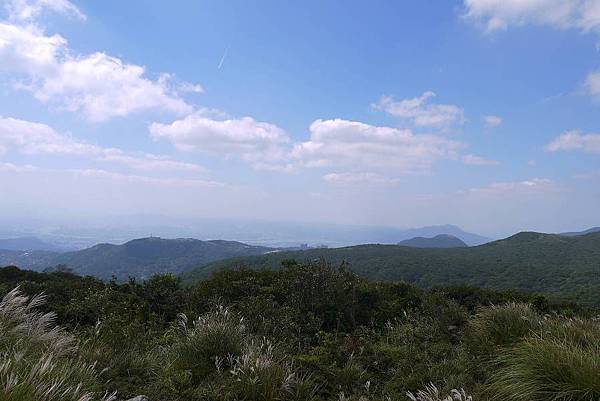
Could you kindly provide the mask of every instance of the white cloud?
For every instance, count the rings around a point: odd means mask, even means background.
[[[283,173],[294,173],[298,171],[298,167],[292,163],[284,163],[286,162],[276,163],[255,162],[251,165],[255,170],[262,171],[276,172]]]
[[[600,100],[600,71],[595,71],[597,72],[590,73],[587,78],[585,82],[584,87],[587,93],[591,96],[596,98]]]
[[[256,164],[256,168],[269,169],[275,169],[275,163],[284,162],[288,154],[282,146],[290,141],[289,137],[281,128],[269,123],[257,121],[250,117],[245,117],[238,119],[215,119],[200,113],[195,113],[169,124],[152,123],[148,129],[154,139],[167,139],[179,150],[189,152],[202,152],[216,154],[229,158],[234,157]]]
[[[2,162],[0,162],[0,172],[10,172],[15,173],[32,172],[37,170],[37,167],[30,165],[16,165],[12,163]]]
[[[466,154],[468,155],[464,155],[462,159],[464,164],[470,165],[483,166],[495,166],[501,164],[497,161],[493,160],[489,160],[480,156],[475,155],[471,154]]]
[[[511,182],[503,182],[493,183],[485,187],[474,188],[464,191],[459,191],[459,194],[470,194],[493,195],[499,195],[506,194],[510,195],[523,194],[532,194],[549,191],[554,192],[560,190],[560,189],[554,181],[544,178],[533,178],[528,180]]]
[[[21,173],[21,174],[34,173],[38,175],[49,174],[66,174],[75,177],[125,183],[136,183],[175,187],[181,187],[218,188],[223,188],[230,186],[221,182],[208,180],[179,178],[162,178],[130,174],[126,174],[109,171],[101,169],[50,169],[29,165],[18,165],[11,163],[0,162],[0,172]]]
[[[600,154],[600,134],[583,134],[577,131],[569,131],[556,138],[546,146],[546,150],[551,152],[580,150],[589,153]]]
[[[204,93],[205,91],[203,87],[199,84],[194,84],[187,82],[182,82],[178,87],[178,91],[181,92],[200,93]]]
[[[46,10],[75,17],[85,21],[86,17],[74,4],[67,0],[5,0],[5,8],[8,14],[10,20],[19,21],[29,21],[36,20],[42,12]]]
[[[454,124],[462,124],[465,120],[463,110],[458,106],[446,104],[428,104],[429,99],[436,97],[435,93],[428,91],[419,97],[397,101],[389,96],[383,96],[377,103],[372,105],[373,108],[384,111],[393,116],[411,121],[414,125],[422,127],[433,127],[440,128],[447,127]]]
[[[400,179],[396,178],[387,177],[376,173],[362,172],[355,173],[351,172],[347,172],[345,173],[332,173],[324,175],[323,178],[328,183],[339,185],[361,185],[366,184],[389,185],[400,183]]]
[[[483,117],[483,120],[486,126],[491,128],[492,127],[496,127],[502,124],[502,118],[499,117],[494,115],[488,115]]]
[[[204,170],[199,165],[172,160],[168,157],[142,153],[128,153],[118,148],[106,148],[76,140],[72,136],[59,133],[48,125],[11,118],[0,117],[0,154],[12,149],[18,152],[31,155],[47,154],[81,156],[100,161],[121,164],[137,170],[152,171],[192,171],[196,172]]]
[[[144,67],[138,65],[125,63],[121,59],[99,52],[87,55],[73,56],[67,46],[67,41],[59,35],[47,36],[38,28],[32,25],[20,26],[0,22],[0,57],[3,61],[0,72],[16,74],[26,80],[20,83],[16,88],[30,90],[38,100],[58,108],[74,112],[82,112],[90,121],[99,122],[147,110],[162,110],[180,114],[190,113],[193,108],[183,100],[169,84],[169,75],[164,75],[156,80],[147,79]],[[191,88],[197,90],[201,87],[195,86]]]
[[[506,29],[511,25],[524,25],[531,24],[552,26],[561,29],[578,29],[585,32],[590,31],[600,32],[600,1],[596,0],[463,0],[466,11],[466,17],[484,25],[488,32],[497,30]]]
[[[184,187],[224,187],[227,185],[221,182],[195,179],[169,178],[161,178],[117,173],[99,169],[72,169],[66,171],[76,176],[89,178],[104,179],[115,181],[135,183],[143,183],[169,186]]]
[[[295,144],[292,153],[295,160],[307,167],[340,166],[349,167],[353,169],[376,168],[394,169],[394,173],[419,173],[429,170],[433,163],[442,159],[455,158],[458,150],[464,146],[460,143],[437,135],[417,135],[408,130],[386,127],[373,126],[359,122],[339,119],[332,120],[317,120],[310,125],[310,140]]]

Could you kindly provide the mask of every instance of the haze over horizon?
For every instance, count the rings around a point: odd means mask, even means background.
[[[435,3],[383,1],[376,3],[306,1],[299,5],[265,0],[260,8],[241,0],[170,3],[10,0],[0,4],[0,221],[49,221],[86,225],[132,215],[161,216],[174,221],[203,218],[406,227],[453,224],[485,236],[498,237],[525,230],[548,232],[576,231],[600,225],[600,6],[595,1],[539,1],[466,0]]]

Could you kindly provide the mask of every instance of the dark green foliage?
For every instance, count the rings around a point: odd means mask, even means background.
[[[393,281],[403,280],[423,288],[428,288],[438,285],[458,285],[465,284],[492,289],[513,290],[545,294],[553,299],[577,302],[581,304],[599,306],[600,299],[597,295],[600,291],[600,232],[574,237],[526,232],[498,241],[475,247],[444,249],[422,249],[391,245],[368,245],[331,249],[316,249],[292,252],[281,252],[216,262],[193,270],[184,275],[184,282],[194,283],[207,278],[215,271],[242,266],[249,268],[279,268],[284,260],[309,261],[324,258],[337,265],[345,262],[350,270],[360,276],[374,280]]]
[[[0,296],[18,285],[27,294],[47,293],[49,304],[43,307],[57,311],[58,319],[82,344],[80,356],[88,363],[95,361],[97,375],[74,380],[85,380],[91,390],[117,391],[119,400],[145,393],[152,401],[241,400],[271,401],[408,400],[406,393],[424,390],[414,399],[442,401],[450,393],[467,401],[467,396],[459,391],[462,387],[477,400],[540,401],[544,400],[577,401],[598,399],[598,363],[600,331],[597,321],[584,317],[595,312],[571,305],[559,304],[529,293],[483,289],[471,286],[445,286],[424,290],[403,282],[374,282],[353,274],[347,265],[336,266],[321,260],[304,265],[289,261],[279,270],[225,270],[191,287],[183,287],[177,277],[162,274],[145,281],[106,282],[65,272],[33,273],[12,267],[0,269]]]

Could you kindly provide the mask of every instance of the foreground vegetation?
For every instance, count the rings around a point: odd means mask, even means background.
[[[333,267],[322,261],[303,265],[288,260],[280,270],[232,270],[219,273],[192,287],[183,287],[177,278],[164,274],[143,282],[130,281],[123,284],[79,277],[66,272],[36,273],[9,267],[0,270],[0,400],[123,400],[143,393],[152,400],[223,400],[448,401],[457,400],[548,401],[600,400],[600,324],[593,317],[595,311],[525,293],[486,290],[467,286],[439,287],[425,291],[405,283],[381,283],[359,278],[344,267]]]

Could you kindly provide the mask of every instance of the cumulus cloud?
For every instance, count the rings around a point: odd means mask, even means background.
[[[480,156],[475,155],[471,154],[468,154],[463,156],[462,160],[464,164],[470,165],[483,166],[495,166],[500,164],[498,161],[492,160],[487,159]]]
[[[340,119],[332,120],[317,120],[310,125],[310,140],[295,144],[292,153],[295,160],[308,167],[341,166],[357,169],[378,167],[389,169],[393,169],[394,173],[411,173],[428,171],[434,162],[444,159],[455,158],[459,149],[463,147],[462,143],[434,135],[417,135],[408,130],[370,125],[359,122]]]
[[[484,124],[488,127],[496,127],[502,124],[502,118],[499,117],[494,115],[488,115],[483,117]]]
[[[570,131],[560,135],[546,146],[546,150],[550,152],[563,151],[571,151],[578,150],[590,153],[600,154],[600,134],[583,134],[577,131]]]
[[[143,153],[129,153],[117,148],[106,148],[76,140],[72,136],[59,133],[49,126],[44,124],[11,118],[0,117],[0,155],[10,149],[20,153],[31,155],[46,154],[80,156],[91,158],[95,160],[120,164],[136,170],[155,171],[192,171],[196,172],[204,170],[199,165],[173,160],[167,157]]]
[[[482,24],[487,31],[492,31],[506,29],[511,25],[522,25],[531,24],[552,26],[562,29],[578,29],[585,32],[590,31],[600,32],[600,1],[596,0],[464,0],[464,5],[466,12],[466,18],[470,19]]]
[[[34,25],[22,26],[0,22],[0,57],[3,61],[0,67],[0,72],[15,74],[23,80],[15,88],[31,91],[38,100],[64,110],[83,113],[89,121],[100,122],[116,117],[122,117],[132,113],[150,110],[163,110],[179,114],[188,114],[194,109],[180,97],[176,89],[170,86],[170,75],[163,75],[155,80],[148,78],[144,67],[126,62],[101,52],[85,55],[73,55],[67,45],[66,39],[59,35],[48,36],[39,28]],[[186,89],[200,90],[199,86],[192,86]]]
[[[437,95],[433,92],[429,91],[418,97],[396,101],[391,96],[384,96],[376,103],[372,105],[373,108],[384,111],[393,116],[407,120],[420,127],[433,127],[440,128],[447,127],[454,124],[462,124],[465,120],[463,110],[458,106],[447,104],[430,104],[429,100]]]
[[[217,119],[207,116],[203,113],[194,113],[182,119],[174,121],[170,124],[152,123],[149,128],[151,135],[154,139],[165,139],[172,143],[177,149],[187,152],[199,152],[216,154],[229,158],[238,158],[256,164],[257,168],[274,170],[280,167],[277,163],[285,161],[288,152],[281,146],[291,141],[285,131],[273,124],[257,121],[250,117],[245,117],[237,119]]]
[[[50,11],[69,16],[72,16],[82,20],[86,19],[85,14],[81,12],[77,6],[67,0],[6,0],[4,7],[8,15],[10,20],[28,22],[37,19],[43,11]]]
[[[390,185],[399,183],[401,179],[388,177],[376,173],[362,172],[353,173],[355,172],[346,172],[344,173],[332,173],[324,175],[323,178],[328,183],[339,185],[358,185],[367,184]]]

